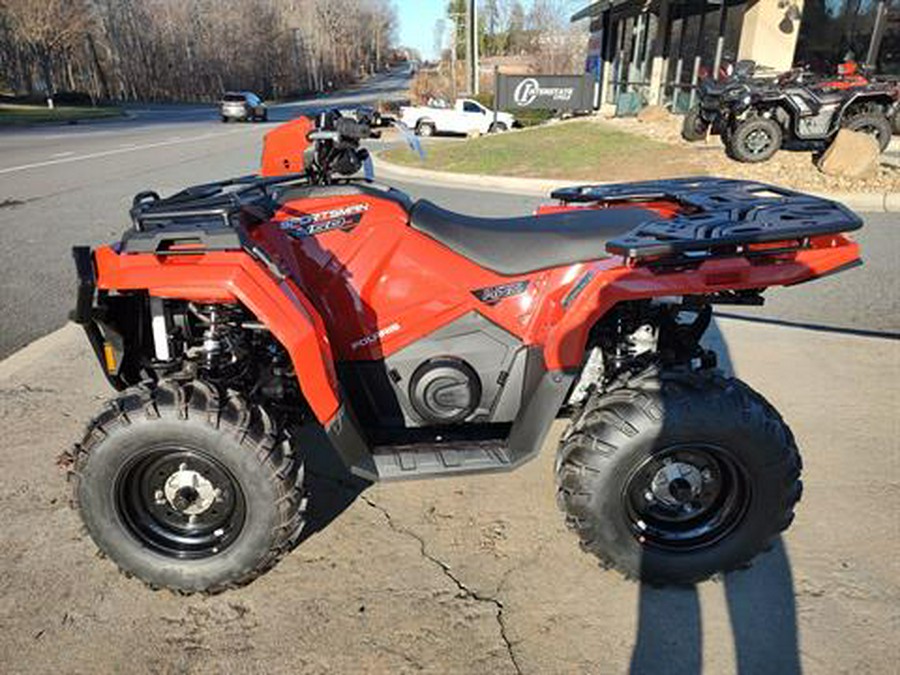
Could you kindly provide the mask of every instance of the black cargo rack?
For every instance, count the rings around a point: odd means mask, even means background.
[[[655,201],[673,201],[683,206],[686,212],[671,218],[649,219],[624,235],[606,242],[606,251],[632,259],[665,256],[692,258],[733,253],[748,244],[795,240],[802,243],[814,236],[853,231],[862,227],[862,219],[842,205],[830,200],[759,182],[705,177],[564,188],[552,192],[551,197],[565,203],[595,203],[616,204]]]
[[[177,246],[180,254],[185,253],[184,245],[196,245],[196,252],[231,250],[240,250],[246,247],[244,232],[247,226],[266,220],[274,215],[278,205],[270,194],[270,186],[304,179],[303,174],[264,178],[252,175],[189,187],[167,198],[160,198],[158,193],[151,191],[141,192],[134,197],[130,214],[134,226],[122,238],[122,251],[128,253],[151,253],[164,254]]]

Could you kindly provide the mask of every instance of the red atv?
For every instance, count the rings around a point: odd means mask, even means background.
[[[325,448],[302,447],[296,439],[302,424],[320,428],[351,473],[371,481],[509,471],[536,457],[557,417],[570,420],[559,442],[556,471],[559,504],[586,549],[626,575],[658,583],[689,583],[744,565],[790,524],[801,491],[800,460],[793,436],[777,411],[749,386],[716,370],[716,355],[701,344],[715,304],[761,305],[765,288],[806,282],[859,264],[859,247],[843,233],[862,227],[860,219],[838,203],[758,183],[707,178],[568,188],[533,216],[490,219],[460,215],[368,180],[345,179],[365,164],[368,126],[331,114],[287,124],[267,135],[262,174],[192,187],[164,199],[150,191],[135,196],[131,228],[114,245],[73,250],[80,284],[74,317],[84,328],[109,382],[122,393],[91,423],[83,440],[68,456],[76,504],[95,543],[123,569],[155,587],[212,592],[245,584],[270,568],[298,542],[309,497],[304,479],[304,458]]]

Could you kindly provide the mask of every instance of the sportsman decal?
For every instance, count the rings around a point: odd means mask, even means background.
[[[297,217],[284,220],[279,222],[279,229],[296,238],[308,236],[313,236],[334,230],[350,231],[360,222],[365,212],[369,209],[369,204],[361,203],[324,211],[307,214]]]

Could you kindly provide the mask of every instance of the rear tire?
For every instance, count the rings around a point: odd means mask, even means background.
[[[893,131],[891,123],[885,115],[872,112],[865,112],[851,117],[842,124],[843,128],[868,134],[874,136],[879,145],[880,151],[884,152],[890,143]]]
[[[756,163],[768,160],[780,149],[783,141],[783,131],[781,127],[775,120],[765,117],[752,117],[737,124],[727,138],[726,150],[729,156],[738,161],[746,163]]]
[[[684,116],[681,133],[683,139],[689,142],[697,142],[705,139],[708,132],[709,124],[702,118],[699,106],[694,106]]]
[[[280,430],[263,408],[249,405],[236,394],[223,401],[214,387],[199,380],[183,384],[164,380],[156,388],[136,387],[122,393],[89,425],[85,438],[70,456],[73,500],[91,537],[105,555],[111,558],[127,576],[136,576],[153,588],[167,588],[184,593],[213,593],[247,584],[275,565],[296,544],[304,523],[303,467],[284,430]]]
[[[557,456],[557,498],[569,526],[579,535],[583,549],[597,556],[604,566],[615,568],[628,577],[656,584],[693,584],[718,573],[744,567],[791,523],[801,492],[800,457],[789,428],[770,404],[744,383],[715,372],[685,373],[647,371],[609,392],[592,397],[564,434]]]

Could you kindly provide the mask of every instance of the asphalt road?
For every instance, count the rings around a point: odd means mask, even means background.
[[[70,246],[114,241],[128,225],[128,210],[133,194],[149,188],[164,194],[191,184],[254,172],[258,168],[262,135],[276,123],[331,106],[347,106],[403,96],[408,77],[400,73],[378,77],[355,90],[319,99],[276,105],[270,111],[270,124],[222,124],[214,106],[138,106],[131,109],[131,119],[79,125],[0,131],[0,270],[0,359],[64,324],[73,299],[74,282],[70,254]],[[860,269],[796,289],[776,290],[766,309],[741,310],[754,316],[852,330],[900,332],[900,314],[896,261],[900,248],[900,229],[893,215],[866,214],[867,226],[859,235],[868,265]],[[483,215],[527,214],[541,199],[396,181],[415,198],[427,198],[454,210]]]

